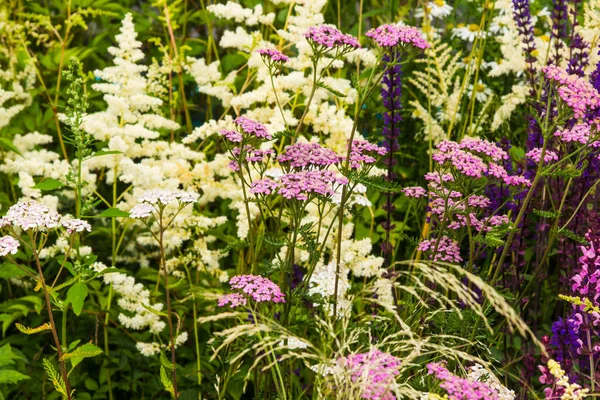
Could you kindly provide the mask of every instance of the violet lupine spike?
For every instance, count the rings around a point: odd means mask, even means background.
[[[554,40],[554,53],[549,62],[555,65],[560,65],[561,59],[561,51],[564,46],[563,40],[567,38],[568,11],[567,8],[567,0],[553,0],[553,5],[554,5],[551,16],[552,20],[552,37]]]
[[[600,60],[596,65],[596,69],[591,73],[590,77],[590,81],[593,87],[599,92],[600,92]],[[600,51],[597,53],[600,54]]]
[[[513,8],[513,14],[515,22],[523,44],[526,55],[527,70],[528,70],[532,93],[535,91],[535,72],[533,64],[536,60],[534,53],[536,49],[534,37],[534,31],[530,8],[530,0],[512,0]]]
[[[571,42],[570,46],[571,54],[568,65],[567,70],[568,73],[582,77],[584,76],[584,71],[587,66],[589,62],[589,45],[579,34],[575,34]]]
[[[383,57],[383,61],[387,64],[393,62],[397,64],[387,69],[382,79],[383,84],[381,89],[382,101],[386,110],[383,115],[384,124],[383,129],[383,134],[384,138],[383,145],[387,151],[387,156],[383,160],[384,164],[387,168],[386,181],[391,182],[397,177],[392,168],[398,163],[394,156],[395,152],[399,149],[398,139],[400,135],[400,123],[402,122],[401,109],[402,82],[401,67],[397,62],[399,57],[399,52],[392,52],[391,54],[387,54]],[[391,265],[391,256],[393,248],[390,240],[391,232],[395,226],[392,220],[392,215],[395,210],[393,202],[393,192],[385,193],[386,200],[383,208],[386,213],[386,220],[381,224],[386,233],[385,240],[381,245],[381,249],[385,259],[385,266]]]

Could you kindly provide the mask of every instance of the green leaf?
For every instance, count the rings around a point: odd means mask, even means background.
[[[88,294],[88,290],[86,285],[82,282],[78,282],[69,289],[67,293],[66,303],[71,303],[73,308],[74,313],[78,316],[81,314],[83,308],[84,302]]]
[[[22,380],[30,379],[31,378],[17,371],[11,370],[0,370],[0,384],[13,384],[17,383]]]
[[[83,359],[95,357],[103,353],[103,351],[98,347],[91,343],[87,343],[75,349],[73,352],[64,354],[62,360],[71,360],[72,366],[73,368],[77,366]]]
[[[0,138],[0,148],[11,151],[19,155],[22,155],[18,149],[17,148],[9,139],[5,138]]]
[[[98,151],[91,155],[90,158],[102,156],[106,155],[117,154],[122,154],[122,152],[117,150],[100,150],[102,151]]]
[[[14,360],[20,358],[20,357],[14,354],[10,345],[8,344],[7,344],[1,347],[0,348],[0,367],[4,367],[15,364]]]
[[[165,368],[161,365],[160,370],[160,378],[163,385],[166,391],[167,390],[174,398],[174,387],[166,372]]]
[[[162,365],[163,366],[168,369],[171,370],[175,369],[174,368],[174,364],[166,358],[166,356],[161,351],[160,356],[160,361]]]
[[[61,187],[66,186],[63,183],[55,179],[49,178],[48,178],[37,184],[32,187],[34,189],[39,189],[44,191],[48,191],[57,189]]]
[[[113,218],[118,217],[129,217],[129,213],[121,210],[117,208],[109,208],[97,216],[100,217],[109,217]]]

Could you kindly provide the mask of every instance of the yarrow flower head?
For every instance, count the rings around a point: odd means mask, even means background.
[[[408,197],[419,198],[427,196],[427,192],[424,188],[419,186],[414,186],[416,187],[407,187],[402,189],[403,194]]]
[[[235,124],[239,127],[240,133],[243,133],[263,139],[269,140],[273,139],[271,135],[263,124],[243,116],[240,116],[234,120]]]
[[[277,50],[272,49],[268,49],[264,48],[266,49],[259,49],[258,52],[263,58],[265,60],[269,60],[271,64],[272,63],[284,63],[288,61],[289,61],[289,57],[288,57],[279,51]]]
[[[540,148],[534,148],[525,154],[525,155],[536,163],[540,163],[539,162],[541,158],[542,149]],[[549,163],[553,161],[557,161],[558,160],[558,156],[555,152],[550,150],[546,150],[544,154],[544,163]]]
[[[258,194],[267,195],[271,194],[279,187],[278,183],[273,180],[269,178],[265,178],[260,180],[254,181],[250,186],[250,192],[254,194]]]
[[[278,161],[295,169],[302,169],[325,168],[333,164],[337,164],[343,160],[343,158],[330,149],[324,147],[317,143],[296,143],[285,148],[285,152],[278,157]]]
[[[390,24],[385,24],[367,31],[366,36],[371,38],[375,43],[381,47],[389,48],[401,45],[409,45],[419,49],[426,49],[430,47],[430,44],[423,38],[421,34],[416,28],[408,26],[401,26]]]
[[[164,190],[158,189],[160,190],[150,190],[143,193],[138,199],[138,203],[145,203],[154,205],[156,204],[167,205],[175,201],[178,201],[182,203],[192,203],[197,201],[200,196],[196,193],[187,192],[181,191],[176,191]]]
[[[593,129],[594,125],[592,125],[585,123],[579,123],[570,128],[558,131],[554,135],[559,138],[566,143],[576,142],[587,145],[588,144],[594,147],[600,147],[600,141],[595,140],[590,143],[590,140],[593,136]]]
[[[396,398],[393,393],[395,382],[395,378],[399,373],[401,362],[399,358],[383,352],[377,349],[374,349],[366,353],[355,354],[340,358],[337,362],[338,366],[348,371],[351,380],[355,383],[359,383],[361,388],[361,398],[365,399],[380,400],[392,400]]]
[[[153,214],[154,208],[151,204],[146,203],[142,203],[134,206],[130,211],[130,216],[131,218],[140,219],[146,218]]]
[[[56,227],[59,225],[60,215],[56,212],[43,205],[32,200],[28,200],[19,202],[9,208],[7,213],[0,221],[0,227],[10,225],[26,230],[33,229],[51,229]]]
[[[377,160],[374,155],[384,156],[387,152],[385,147],[378,146],[367,141],[363,140],[354,140],[352,144],[349,163],[351,169],[358,169],[362,165],[375,163]]]
[[[258,275],[238,275],[231,278],[229,282],[231,289],[239,291],[222,296],[218,301],[218,305],[223,306],[229,304],[232,309],[240,305],[245,305],[247,302],[247,297],[257,302],[262,302],[285,303],[285,296],[280,289],[275,283],[268,279]]]
[[[436,249],[436,240],[425,240],[419,243],[418,250],[429,254],[434,261],[457,263],[464,261],[460,255],[460,250],[457,242],[454,240],[446,236],[442,236],[440,239]],[[435,250],[435,254],[431,254],[434,252]]]
[[[325,49],[341,48],[344,53],[361,47],[358,41],[354,36],[340,32],[337,28],[328,25],[312,26],[308,30],[304,35],[313,46],[318,46]]]
[[[10,236],[4,236],[0,238],[0,256],[4,257],[5,256],[9,254],[16,254],[18,251],[19,243],[14,237]]]
[[[434,375],[437,379],[441,380],[440,387],[448,392],[448,399],[453,400],[498,400],[499,396],[498,392],[492,388],[486,383],[472,379],[459,377],[451,373],[440,363],[429,363],[427,367],[429,375]]]
[[[587,79],[574,75],[568,73],[563,69],[553,65],[541,68],[547,78],[558,83],[558,93],[561,98],[567,105],[573,109],[575,118],[583,118],[588,110],[593,111],[600,107],[600,94]]]
[[[333,185],[335,184],[344,185],[348,183],[348,179],[338,175],[332,171],[322,170],[316,170],[312,171],[303,171],[296,173],[292,173],[284,175],[280,178],[280,185],[278,193],[288,199],[294,199],[302,201],[308,200],[309,196],[313,195],[332,196],[335,192]]]
[[[240,156],[242,153],[241,147],[237,147],[232,149],[231,153],[234,159],[229,163],[230,168],[235,171],[239,171],[240,167],[240,161],[243,163],[264,163],[268,157],[272,156],[274,153],[273,149],[263,150],[257,149],[250,145],[246,145],[244,148],[244,152],[243,156],[244,160],[240,160]]]
[[[86,221],[79,219],[62,219],[61,224],[66,230],[68,234],[72,234],[76,232],[80,233],[84,231],[91,232],[91,225]]]

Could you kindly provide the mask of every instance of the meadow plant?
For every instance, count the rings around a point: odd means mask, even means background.
[[[598,396],[600,348],[599,192],[600,174],[600,4],[597,0],[395,1],[168,1],[27,2],[12,0],[0,4],[0,323],[0,398],[85,399],[153,398],[194,399],[577,399]]]

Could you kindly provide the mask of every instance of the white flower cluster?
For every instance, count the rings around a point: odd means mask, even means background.
[[[137,342],[136,347],[141,354],[147,357],[153,356],[159,354],[162,350],[170,348],[167,344],[162,344],[155,342],[149,342],[151,343],[143,342]],[[182,345],[188,340],[188,336],[187,332],[181,332],[175,339],[175,349]]]
[[[9,225],[20,228],[26,231],[30,229],[39,229],[43,230],[55,228],[59,225],[60,215],[55,211],[51,210],[47,207],[33,200],[21,201],[9,208],[7,213],[4,217],[0,218],[0,228]]]
[[[91,225],[87,222],[80,219],[65,219],[61,220],[61,225],[65,228],[68,234],[72,234],[76,232],[79,233],[86,231],[91,232]]]
[[[19,243],[14,237],[10,236],[2,236],[4,237],[0,237],[0,256],[4,257],[5,256],[9,254],[16,254],[18,251]]]
[[[498,400],[514,400],[516,395],[515,395],[514,391],[510,390],[504,386],[502,384],[498,378],[492,373],[481,365],[480,364],[476,364],[469,368],[469,372],[467,377],[476,381],[482,382],[486,384],[491,388],[497,392],[498,396]]]
[[[258,4],[252,9],[247,9],[238,4],[231,1],[229,1],[225,4],[216,4],[207,6],[208,11],[209,11],[219,18],[234,20],[239,23],[243,23],[249,26],[257,25],[259,23],[267,25],[272,24],[275,18],[275,13],[270,13],[264,16],[262,5]]]
[[[124,310],[134,315],[130,316],[122,313],[118,315],[119,320],[125,327],[136,330],[149,329],[151,333],[158,334],[165,328],[166,324],[160,320],[159,316],[145,308],[144,306],[148,307],[157,311],[161,311],[163,307],[162,303],[151,304],[150,299],[150,292],[140,283],[136,283],[134,278],[118,272],[111,272],[102,275],[105,284],[109,285],[112,284],[114,291],[121,296],[118,301],[118,305]],[[100,262],[96,262],[90,266],[93,271],[100,272],[104,270],[108,267]]]

